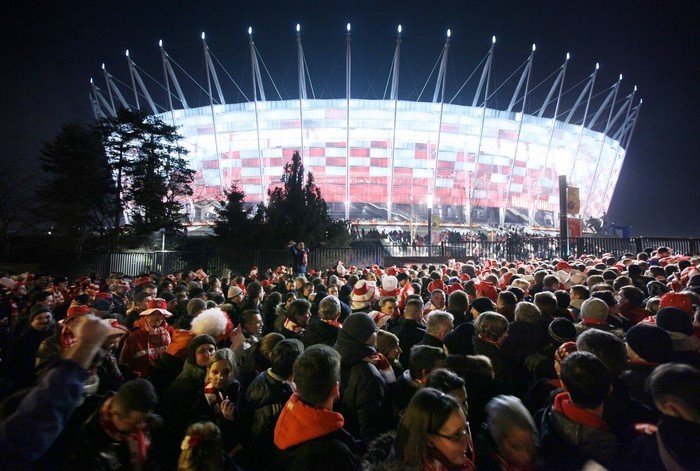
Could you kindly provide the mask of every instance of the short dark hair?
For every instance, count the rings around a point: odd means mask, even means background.
[[[610,393],[610,371],[600,359],[591,353],[587,352],[573,352],[561,363],[561,380],[569,394],[572,402],[580,407],[591,409],[600,406]]]
[[[599,329],[589,329],[579,335],[576,341],[578,350],[592,353],[602,361],[610,370],[615,375],[621,374],[625,367],[627,362],[627,351],[624,343],[620,338],[613,334]]]
[[[700,371],[692,366],[686,364],[672,363],[668,363],[659,366],[649,375],[647,386],[655,402],[663,404],[670,400],[674,400],[681,403],[684,406],[696,417],[700,417]]]
[[[270,355],[271,371],[282,378],[288,378],[293,372],[293,366],[295,361],[304,350],[303,344],[298,339],[285,339],[276,344]]]
[[[513,307],[517,304],[518,300],[518,299],[515,293],[511,291],[501,291],[498,295],[498,299],[502,300],[502,301],[504,305]]]
[[[309,347],[297,358],[293,366],[294,380],[297,387],[297,392],[302,400],[311,405],[317,405],[323,403],[329,396],[334,387],[340,379],[340,356],[338,352],[329,346],[318,344]]]
[[[578,298],[584,299],[584,300],[589,298],[590,296],[590,291],[588,287],[584,285],[574,285],[571,289],[571,295],[575,294],[580,297]]]
[[[114,397],[114,401],[124,407],[125,411],[147,413],[152,411],[158,403],[158,399],[154,388],[150,381],[139,378],[124,383],[118,390]]]
[[[426,345],[416,345],[411,348],[410,355],[410,372],[412,379],[417,380],[422,378],[423,370],[431,371],[439,360],[446,360],[446,355],[444,350],[439,348]]]
[[[592,293],[591,297],[600,299],[605,302],[608,307],[611,307],[619,304],[613,292],[606,290],[601,291],[597,291]]]
[[[304,314],[311,309],[311,304],[308,300],[304,299],[298,299],[293,301],[287,311],[287,316],[291,321],[296,322],[296,316]]]
[[[462,312],[466,312],[468,305],[468,297],[465,291],[460,290],[456,290],[449,294],[448,301],[448,305],[449,309]]]
[[[645,298],[645,294],[642,290],[635,286],[625,286],[620,289],[620,293],[634,306],[642,306]]]
[[[455,373],[445,368],[439,368],[431,371],[426,380],[425,387],[434,388],[446,394],[450,392],[465,386],[465,381]]]
[[[241,313],[239,319],[240,325],[245,325],[251,322],[254,316],[257,315],[261,315],[260,311],[256,309],[247,309]]]
[[[258,297],[259,297],[263,290],[262,284],[261,283],[257,281],[253,281],[247,285],[246,290],[249,299],[254,299]]]

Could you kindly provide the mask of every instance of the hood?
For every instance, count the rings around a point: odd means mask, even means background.
[[[178,329],[173,332],[171,343],[166,352],[183,360],[187,359],[188,355],[188,349],[190,341],[197,335],[189,330]]]
[[[342,415],[336,412],[316,408],[306,404],[301,400],[298,394],[294,393],[287,402],[281,413],[274,431],[274,443],[279,449],[284,450],[303,443],[326,435],[341,429],[345,423]]]

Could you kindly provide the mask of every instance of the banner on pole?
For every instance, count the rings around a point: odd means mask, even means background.
[[[579,214],[580,210],[580,203],[579,188],[577,187],[569,186],[567,193],[568,194],[567,201],[567,210],[568,214],[575,215]]]
[[[581,218],[575,218],[569,217],[567,221],[568,229],[568,237],[573,238],[577,238],[582,237],[582,232],[583,224]]]

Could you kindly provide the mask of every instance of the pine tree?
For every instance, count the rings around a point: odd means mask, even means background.
[[[250,240],[251,234],[250,232],[253,222],[250,217],[252,209],[244,207],[245,193],[239,189],[234,181],[229,190],[224,192],[225,200],[220,202],[221,208],[216,210],[217,215],[217,219],[214,226],[214,232],[224,244],[240,247],[245,245]]]

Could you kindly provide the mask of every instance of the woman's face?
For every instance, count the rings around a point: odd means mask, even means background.
[[[216,389],[223,390],[227,388],[233,381],[234,375],[229,362],[224,360],[219,360],[211,365],[208,370],[208,380]]]
[[[461,408],[452,412],[448,419],[436,434],[431,435],[429,439],[434,448],[438,451],[449,461],[452,466],[460,466],[467,462],[468,456],[467,456],[470,440],[466,418]]]
[[[402,352],[402,350],[399,345],[398,342],[388,353],[387,357],[390,362],[397,361],[400,356]]]
[[[211,344],[205,344],[198,346],[195,352],[195,361],[197,366],[205,369],[210,359],[216,351],[216,347]]]
[[[508,432],[497,444],[499,454],[509,463],[519,466],[524,466],[530,464],[534,458],[536,451],[535,438],[531,431],[522,429],[517,427],[512,427]]]

